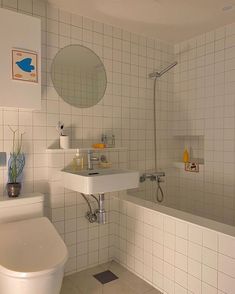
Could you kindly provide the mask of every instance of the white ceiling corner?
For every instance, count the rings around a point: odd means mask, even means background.
[[[49,2],[67,11],[88,17],[98,21],[106,23],[140,34],[153,38],[159,38],[168,42],[175,43],[188,39],[192,37],[230,23],[235,22],[235,9],[223,11],[223,7],[231,5],[231,0],[49,0]]]

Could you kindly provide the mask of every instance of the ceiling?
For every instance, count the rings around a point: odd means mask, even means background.
[[[211,30],[223,25],[234,22],[235,18],[235,0],[47,0],[51,3],[67,11],[88,17],[98,21],[106,23],[140,34],[153,38],[159,38],[166,41],[174,43],[181,41]]]

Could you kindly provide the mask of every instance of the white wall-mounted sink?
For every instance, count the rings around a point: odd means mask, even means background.
[[[65,188],[80,192],[80,193],[89,194],[104,193],[118,191],[135,188],[139,187],[139,172],[125,169],[115,169],[109,168],[111,169],[100,169],[88,170],[74,171],[65,169],[61,171],[62,175],[62,180]]]

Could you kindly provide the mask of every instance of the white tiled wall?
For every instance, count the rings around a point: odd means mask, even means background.
[[[174,94],[172,114],[170,118],[171,141],[169,154],[172,162],[181,160],[185,146],[196,148],[190,142],[190,137],[196,140],[203,137],[203,151],[199,157],[203,156],[205,165],[200,167],[200,174],[187,173],[183,171],[183,167],[172,170],[168,179],[168,201],[175,207],[233,225],[235,221],[234,185],[235,167],[234,157],[235,99],[235,23],[183,42],[175,46],[175,54],[179,64],[175,67],[174,76]]]
[[[69,247],[70,258],[65,271],[70,272],[105,261],[113,255],[108,250],[107,237],[109,233],[108,226],[100,227],[96,225],[90,225],[84,218],[87,208],[80,196],[70,191],[64,191],[57,177],[56,170],[72,159],[72,154],[53,154],[54,160],[47,162],[46,147],[58,144],[58,134],[55,127],[59,119],[65,123],[67,133],[70,137],[72,146],[89,146],[100,141],[101,134],[107,130],[112,130],[116,138],[116,144],[127,148],[129,159],[128,163],[129,167],[142,170],[153,168],[153,105],[152,90],[153,82],[147,78],[148,73],[173,61],[173,47],[163,42],[153,40],[101,23],[48,6],[44,1],[36,0],[0,0],[1,7],[40,17],[42,22],[42,111],[31,111],[15,109],[0,109],[0,148],[9,154],[11,147],[11,135],[8,125],[25,133],[23,143],[23,149],[26,154],[26,166],[24,171],[23,188],[22,193],[27,192],[38,191],[46,194],[48,212],[53,222]],[[102,60],[107,72],[108,84],[105,96],[96,106],[85,109],[75,108],[65,103],[57,94],[53,87],[50,76],[50,68],[52,60],[58,50],[69,44],[81,44],[94,50]],[[159,82],[159,96],[158,115],[159,119],[158,132],[164,138],[167,126],[168,100],[173,94],[173,72]],[[7,178],[7,170],[4,166],[0,171],[0,188],[3,193]],[[166,141],[162,141],[161,152],[165,152]],[[116,156],[115,151],[110,157],[111,161],[116,162]],[[124,155],[120,162],[128,162]]]
[[[112,224],[114,233],[113,240],[113,245],[116,259],[122,264],[138,275],[143,278],[165,294],[233,294],[235,287],[235,273],[234,269],[235,263],[235,238],[205,228],[167,215],[138,205],[126,200],[115,200],[118,202],[119,210],[113,212],[114,223]]]
[[[165,205],[173,207],[222,222],[234,225],[235,221],[234,183],[235,169],[234,152],[235,102],[235,23],[185,41],[175,46],[175,59],[179,64],[173,69],[174,77],[174,96],[168,90],[168,98],[164,100],[165,96],[161,93],[156,95],[157,109],[160,105],[160,112],[166,111],[163,121],[157,121],[158,130],[157,139],[158,169],[163,169],[166,173],[166,183],[162,185],[164,189],[165,197],[164,201]],[[191,159],[200,162],[199,173],[185,172],[182,160],[185,147],[189,148]],[[155,201],[156,184],[147,182],[141,185],[141,189],[135,195],[148,200]],[[167,103],[167,109],[159,102],[159,95],[163,99],[163,103]],[[158,120],[161,114],[157,113]],[[157,82],[161,82],[161,77]]]

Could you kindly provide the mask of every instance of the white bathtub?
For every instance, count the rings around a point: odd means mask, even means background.
[[[122,194],[119,198],[119,210],[114,212],[114,218],[116,237],[113,244],[117,261],[119,262],[164,293],[171,294],[235,294],[235,228],[231,226],[174,209],[160,205],[131,196]]]

